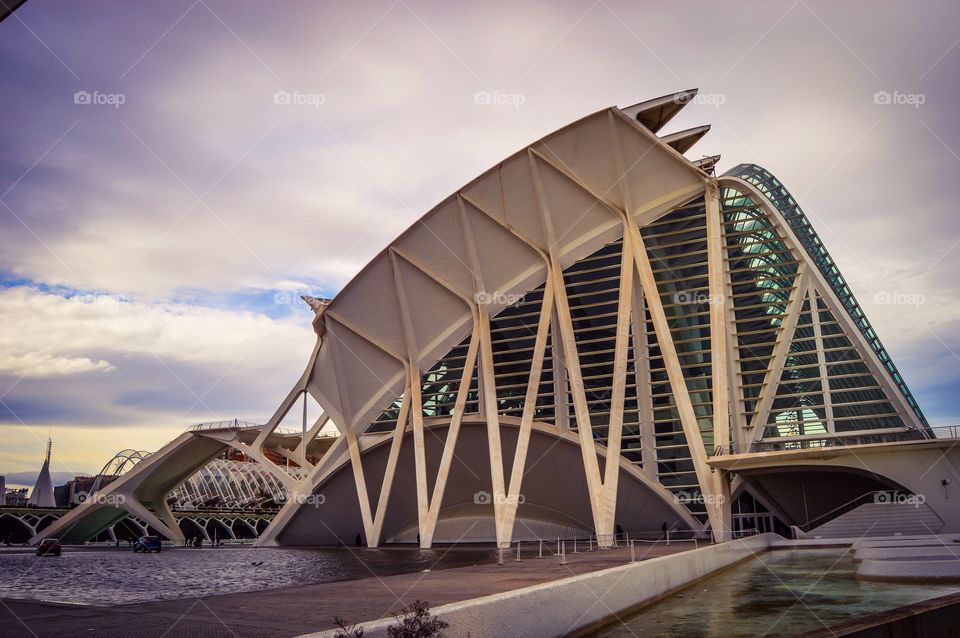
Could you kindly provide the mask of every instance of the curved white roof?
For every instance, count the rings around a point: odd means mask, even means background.
[[[424,371],[470,333],[478,300],[484,302],[490,316],[545,280],[547,256],[566,267],[622,235],[619,208],[642,225],[702,193],[708,176],[641,124],[644,113],[633,106],[630,113],[612,106],[581,119],[529,145],[474,179],[427,213],[371,261],[323,311],[326,332],[309,381],[309,390],[340,428],[362,431],[403,391],[406,363]],[[669,96],[651,102],[680,106],[688,100],[669,100]]]

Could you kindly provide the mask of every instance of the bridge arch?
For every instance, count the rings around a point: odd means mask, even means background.
[[[0,513],[0,542],[9,542],[12,544],[21,544],[30,540],[36,533],[36,529],[22,517],[9,512]]]

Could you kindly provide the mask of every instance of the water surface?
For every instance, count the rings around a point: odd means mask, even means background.
[[[607,638],[633,636],[668,638],[709,637],[787,637],[854,618],[958,591],[958,585],[922,585],[864,582],[855,580],[851,551],[843,549],[771,551],[695,585],[595,634]]]
[[[494,561],[494,551],[489,549],[302,549],[234,547],[216,549],[166,548],[159,554],[136,554],[126,549],[66,550],[61,557],[38,557],[30,553],[0,553],[0,597],[25,598],[68,603],[107,605],[222,594],[413,572]]]

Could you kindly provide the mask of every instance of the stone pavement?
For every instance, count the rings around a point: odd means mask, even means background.
[[[351,623],[388,617],[416,599],[426,600],[434,606],[511,590],[619,565],[629,561],[629,550],[624,548],[567,555],[568,565],[560,565],[556,557],[536,558],[536,548],[532,545],[523,552],[522,562],[513,562],[513,556],[505,556],[505,565],[485,564],[415,573],[223,595],[107,607],[97,607],[0,598],[0,634],[5,638],[60,638],[78,636],[149,638],[207,637],[248,637],[283,638],[334,627],[333,617],[338,614]],[[637,559],[646,559],[692,549],[688,543],[637,546]]]

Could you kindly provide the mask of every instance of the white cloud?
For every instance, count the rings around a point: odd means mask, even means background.
[[[310,312],[305,305],[290,312],[302,311],[304,320],[274,319],[260,314],[159,301],[148,302],[101,295],[66,296],[25,286],[0,290],[0,421],[23,433],[21,439],[44,438],[50,427],[70,443],[57,452],[65,465],[95,472],[95,462],[124,447],[153,450],[191,423],[237,417],[261,421],[270,415],[300,374],[315,339],[308,323]],[[95,436],[79,445],[76,430],[95,431],[113,427],[117,434]],[[14,465],[13,469],[31,469],[10,452],[0,452],[0,462]]]
[[[114,368],[108,362],[101,360],[95,360],[85,357],[69,357],[37,351],[19,353],[9,350],[0,354],[0,375],[7,375],[28,378],[38,378],[62,375],[68,375],[96,371],[108,371]],[[19,342],[14,346],[23,347],[27,344]],[[0,347],[4,347],[4,340],[0,338]]]
[[[309,347],[311,334],[291,321],[278,321],[252,312],[234,312],[182,304],[123,300],[107,295],[87,295],[67,297],[26,287],[0,289],[0,323],[6,327],[0,335],[0,372],[11,375],[34,377],[111,371],[115,368],[109,359],[147,354],[165,361],[199,363],[211,366],[223,366],[236,361],[239,355],[287,358]]]

